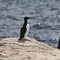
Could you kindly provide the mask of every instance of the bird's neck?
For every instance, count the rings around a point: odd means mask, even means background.
[[[27,19],[24,19],[24,24],[26,27],[27,23]]]

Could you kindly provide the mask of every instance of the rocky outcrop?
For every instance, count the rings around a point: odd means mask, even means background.
[[[0,40],[0,60],[60,60],[60,51],[58,49],[54,48],[51,47],[44,43],[40,42],[39,42],[36,40],[32,38],[27,37],[26,39],[22,39],[22,40],[18,42],[18,38],[7,38]]]

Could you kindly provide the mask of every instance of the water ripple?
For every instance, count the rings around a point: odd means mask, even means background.
[[[11,19],[15,21],[19,21],[20,20],[13,16],[8,16],[5,18],[7,18]]]

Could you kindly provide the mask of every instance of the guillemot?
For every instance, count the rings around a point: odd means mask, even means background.
[[[29,25],[27,21],[27,20],[31,18],[32,17],[24,17],[24,23],[21,29],[20,34],[19,40],[21,40],[23,38],[27,37],[27,36],[29,32]]]
[[[57,48],[60,49],[60,36],[59,39]]]

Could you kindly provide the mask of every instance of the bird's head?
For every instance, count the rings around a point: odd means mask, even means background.
[[[25,16],[24,19],[25,20],[29,19],[30,17]]]
[[[32,17],[29,17],[25,16],[24,18],[24,22],[28,22],[29,23],[28,19],[32,19]]]
[[[31,18],[26,16],[24,18],[24,22],[27,22],[28,18],[29,19]]]

